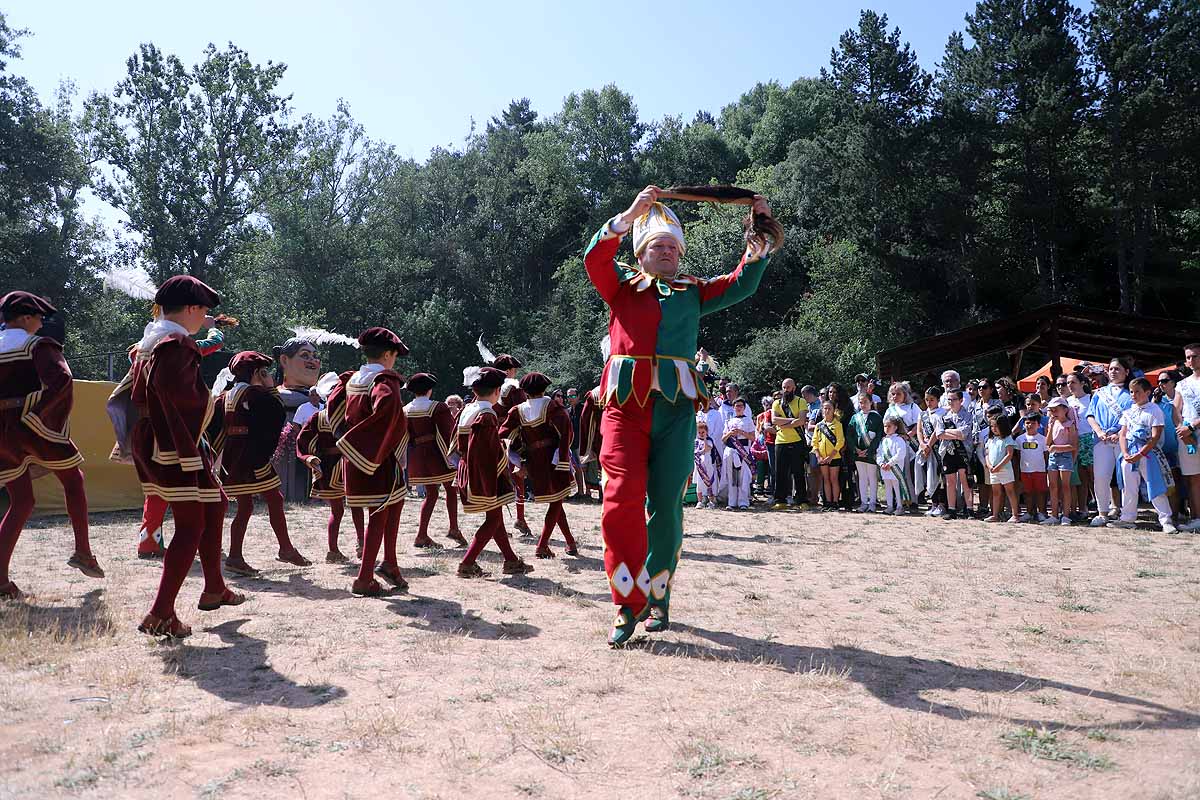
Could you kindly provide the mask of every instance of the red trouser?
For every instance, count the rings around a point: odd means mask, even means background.
[[[478,529],[461,563],[466,564],[473,563],[489,541],[494,539],[504,558],[508,561],[518,561],[518,556],[512,548],[503,521],[503,508],[497,508],[487,512],[484,521]]]
[[[428,527],[439,496],[437,484],[425,485],[425,497],[421,505],[417,540],[429,539]],[[458,513],[457,490],[451,480],[441,485],[446,489],[446,505],[451,532],[458,531],[457,511]]]
[[[0,585],[8,583],[8,570],[11,558],[20,535],[35,505],[31,476],[27,471],[20,476],[10,481],[6,486],[9,497],[9,508],[0,524]],[[90,554],[87,502],[82,471],[77,467],[53,472],[63,486],[67,510],[73,528],[75,552],[84,555]]]
[[[654,394],[644,408],[633,399],[622,405],[608,404],[601,420],[603,439],[600,461],[605,474],[601,527],[605,543],[605,567],[615,603],[639,613],[647,603],[668,607],[671,587],[682,545],[682,498],[694,466],[692,449],[696,430],[695,410],[690,402],[669,403]]]
[[[404,503],[402,500],[387,507],[370,511],[358,577],[360,585],[372,580],[381,543],[384,549],[383,564],[398,569],[396,550],[399,524]]]
[[[569,528],[562,500],[550,504],[545,517],[542,534],[537,546],[538,551],[549,547],[550,538],[556,524],[562,531],[568,550],[576,550],[576,543]]]
[[[282,493],[277,488],[260,494],[267,505],[270,523],[276,536],[280,553],[292,552],[294,548],[289,537]],[[230,528],[231,538],[229,556],[239,559],[243,557],[242,549],[247,527],[254,508],[254,495],[242,495],[237,497],[237,509]]]
[[[221,570],[220,553],[223,525],[227,501],[222,494],[222,501],[217,503],[181,502],[170,503],[175,523],[175,532],[164,556],[163,570],[158,591],[149,613],[164,621],[175,616],[175,601],[185,578],[199,552],[204,579],[204,593],[224,593],[225,585]]]
[[[327,543],[329,552],[339,552],[338,541],[340,530],[340,524],[344,514],[345,504],[344,498],[337,498],[328,500],[330,507],[330,515],[327,526]],[[351,514],[356,533],[357,541],[361,547],[364,537],[364,509],[360,507],[351,507]]]
[[[168,507],[168,502],[155,495],[146,495],[144,501],[142,522],[139,534],[139,552],[157,552],[159,547],[163,546],[164,540],[161,530]]]

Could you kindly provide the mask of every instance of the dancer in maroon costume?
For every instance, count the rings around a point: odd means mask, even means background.
[[[359,573],[350,590],[360,596],[378,596],[385,593],[372,572],[402,591],[408,589],[397,563],[396,547],[400,517],[406,495],[402,459],[408,444],[407,424],[401,398],[403,378],[393,370],[396,359],[408,353],[408,349],[395,333],[380,326],[363,331],[358,340],[367,363],[345,381],[345,432],[336,442],[345,459],[347,505],[370,510]],[[375,564],[381,544],[384,549],[383,563],[376,569]]]
[[[280,478],[271,462],[285,422],[285,412],[269,370],[274,361],[263,353],[243,351],[234,356],[223,375],[225,380],[232,379],[234,384],[225,391],[221,381],[213,388],[217,395],[212,419],[207,428],[207,436],[220,463],[219,472],[225,495],[236,498],[237,509],[230,527],[230,546],[224,570],[238,575],[253,576],[259,572],[245,561],[243,551],[245,534],[254,509],[254,496],[261,496],[267,505],[270,523],[277,539],[278,548],[277,561],[305,567],[311,564],[294,546],[289,537]]]
[[[439,547],[428,533],[429,523],[438,499],[440,486],[446,491],[446,505],[450,526],[447,537],[460,546],[467,546],[467,541],[458,528],[458,498],[454,484],[455,470],[450,453],[454,435],[455,423],[454,414],[446,404],[432,399],[432,391],[437,382],[436,377],[427,373],[418,373],[409,377],[404,387],[416,396],[404,409],[409,429],[410,438],[407,464],[409,481],[412,485],[423,486],[426,493],[420,509],[419,527],[414,546],[420,548]]]
[[[199,280],[186,275],[169,278],[157,291],[154,301],[162,307],[163,317],[149,324],[138,346],[140,357],[134,363],[132,400],[141,411],[130,441],[134,460],[144,494],[158,496],[169,503],[177,525],[164,559],[162,577],[153,606],[138,628],[144,633],[181,638],[192,632],[175,614],[175,600],[198,551],[205,581],[198,608],[205,610],[244,603],[245,597],[227,588],[221,572],[220,551],[226,498],[215,475],[211,457],[201,437],[213,412],[213,400],[200,375],[200,350],[190,337],[200,329],[209,310],[220,302],[216,292]]]
[[[345,393],[337,373],[330,372],[319,381],[314,390],[327,404],[304,422],[297,438],[297,456],[314,474],[309,496],[328,501],[330,508],[330,516],[327,523],[327,547],[326,563],[345,563],[349,559],[339,550],[338,541],[345,505],[344,459],[335,442],[345,429],[337,420],[344,422]],[[360,558],[364,535],[365,516],[363,507],[355,507],[350,510],[357,539],[357,552]]]
[[[524,468],[533,487],[534,501],[549,504],[541,536],[535,554],[539,558],[555,558],[549,544],[550,537],[556,525],[560,528],[566,541],[568,555],[577,556],[578,550],[567,523],[563,501],[572,494],[575,484],[571,469],[571,454],[572,430],[569,415],[559,402],[544,395],[551,382],[543,373],[533,372],[522,377],[520,384],[528,399],[511,409],[500,430],[501,439],[522,439],[525,454]]]
[[[506,377],[498,395],[498,399],[494,406],[494,410],[500,420],[505,420],[511,409],[528,399],[526,393],[521,389],[516,377],[517,371],[523,364],[511,354],[499,354],[491,363],[491,367],[504,371]],[[525,482],[523,474],[515,467],[510,470],[510,476],[515,490],[516,520],[513,527],[524,536],[532,536],[532,531],[525,518]]]
[[[10,505],[0,525],[0,599],[21,597],[21,590],[9,579],[8,566],[23,528],[34,507],[31,467],[52,471],[63,487],[75,542],[74,552],[67,563],[92,578],[105,577],[90,549],[87,502],[82,471],[78,467],[84,460],[70,437],[68,418],[73,404],[72,377],[59,343],[36,335],[46,317],[57,312],[47,300],[23,291],[13,291],[0,298],[0,309],[7,329],[0,331],[0,486],[6,486]]]
[[[503,574],[525,574],[532,571],[533,567],[522,561],[512,548],[503,520],[503,507],[514,500],[507,453],[499,434],[500,422],[494,407],[505,379],[503,372],[492,367],[469,368],[464,371],[464,384],[470,386],[477,399],[462,410],[457,430],[458,450],[461,456],[456,479],[465,513],[484,513],[485,517],[458,568],[458,576],[466,578],[485,577],[485,573],[475,560],[488,542],[494,540],[504,557]]]

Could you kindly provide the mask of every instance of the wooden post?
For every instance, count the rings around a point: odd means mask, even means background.
[[[1056,379],[1061,376],[1063,372],[1059,342],[1059,331],[1058,320],[1054,319],[1051,324],[1049,331],[1049,347],[1051,359],[1051,375],[1052,379]]]
[[[1024,349],[1018,349],[1009,352],[1010,364],[1010,376],[1014,383],[1019,380],[1019,375]]]

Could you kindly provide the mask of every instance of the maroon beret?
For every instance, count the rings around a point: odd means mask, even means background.
[[[493,390],[498,389],[502,386],[507,377],[503,371],[489,366],[481,367],[480,373],[472,383],[471,390],[478,392],[489,392]]]
[[[9,292],[0,299],[0,313],[15,315],[21,315],[25,314],[47,316],[57,313],[57,309],[45,299],[28,292],[18,290]]]
[[[248,378],[254,371],[271,366],[273,361],[270,357],[255,351],[240,351],[230,360],[228,367],[238,379]]]
[[[366,347],[370,346],[395,351],[400,356],[408,355],[409,349],[395,333],[383,327],[372,327],[362,332],[358,338],[359,345]]]
[[[437,381],[436,376],[428,373],[416,373],[408,378],[404,388],[416,394],[422,394],[430,390],[436,385]]]
[[[170,278],[161,285],[155,295],[154,302],[163,307],[178,307],[195,305],[213,308],[220,304],[220,297],[210,286],[190,275],[178,275]]]
[[[531,372],[522,377],[519,382],[520,388],[531,395],[542,395],[551,384],[551,380],[545,375],[539,372]]]
[[[491,366],[502,370],[517,369],[521,367],[522,363],[512,355],[508,354],[501,354],[493,360]]]

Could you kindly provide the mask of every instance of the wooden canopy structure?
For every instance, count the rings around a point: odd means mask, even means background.
[[[1009,376],[1019,378],[1023,354],[1028,351],[1049,357],[1054,375],[1062,374],[1061,358],[1068,356],[1103,363],[1118,355],[1131,355],[1142,368],[1179,362],[1185,345],[1200,341],[1200,323],[1121,313],[1060,303],[1043,306],[1011,317],[974,325],[879,352],[876,357],[879,377],[891,380],[952,367],[964,361],[1002,352],[1009,356]]]

